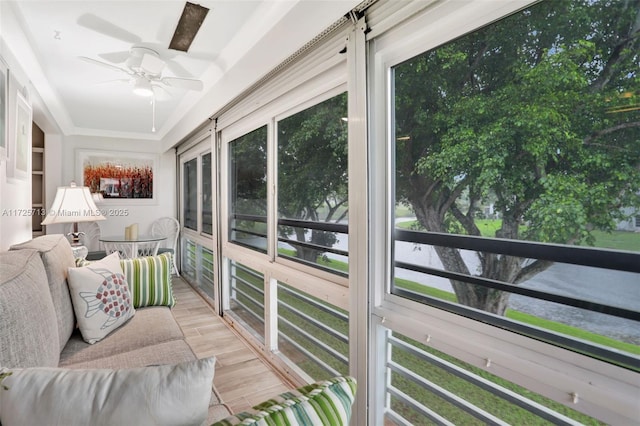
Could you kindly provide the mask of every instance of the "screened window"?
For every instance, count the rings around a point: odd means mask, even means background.
[[[198,230],[198,202],[197,191],[198,187],[197,178],[197,159],[195,158],[188,161],[183,164],[183,226],[196,231]]]
[[[348,209],[347,148],[347,94],[343,93],[277,122],[278,150],[278,255],[284,257],[340,273],[347,274],[348,223],[347,218]]]
[[[267,203],[267,126],[263,126],[230,142],[229,154],[230,168],[230,198],[229,237],[230,241],[265,252],[267,245],[267,227],[266,223]]]
[[[595,1],[581,2],[544,2],[392,67],[394,149],[395,225],[393,293],[475,317],[530,335],[535,326],[549,331],[536,337],[577,348],[571,341],[582,339],[617,350],[603,354],[595,346],[585,352],[639,369],[640,339],[640,292],[640,234],[616,230],[617,223],[630,220],[621,207],[638,206],[640,193],[639,54],[637,37],[632,34],[639,10],[625,2]],[[618,350],[628,354],[617,358]]]

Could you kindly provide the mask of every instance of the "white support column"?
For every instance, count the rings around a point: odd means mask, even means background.
[[[271,274],[265,274],[264,279],[264,287],[265,327],[265,339],[264,344],[267,357],[274,351],[278,349],[278,301],[277,280],[271,277]]]
[[[368,399],[368,344],[369,318],[368,263],[368,195],[366,190],[368,186],[367,107],[367,99],[365,39],[366,21],[362,18],[355,23],[348,37],[347,45],[348,91],[348,162],[349,190],[349,310],[350,314],[349,325],[349,352],[350,374],[359,382],[351,421],[352,425],[367,425]]]
[[[209,134],[211,148],[212,182],[211,195],[213,216],[212,243],[211,248],[213,252],[213,279],[215,306],[215,310],[220,316],[222,309],[221,299],[222,297],[222,271],[221,264],[222,260],[221,249],[221,232],[220,215],[216,212],[219,212],[221,207],[220,182],[221,171],[220,162],[220,145],[219,134],[217,131],[217,120],[213,120],[209,129]]]

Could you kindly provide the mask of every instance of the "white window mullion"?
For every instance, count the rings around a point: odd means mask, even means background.
[[[198,234],[202,235],[202,158],[203,154],[201,152],[197,157],[196,176],[197,188],[196,192],[197,202],[197,230]]]
[[[277,185],[277,133],[275,121],[272,119],[268,125],[267,140],[267,254],[270,260],[274,260],[277,254],[277,193],[276,189]]]
[[[368,302],[369,298],[368,285],[368,220],[361,220],[368,217],[368,203],[367,190],[368,168],[362,166],[363,160],[367,158],[367,117],[365,36],[366,24],[362,17],[354,26],[349,34],[347,43],[348,65],[348,152],[349,232],[348,248],[349,254],[349,366],[350,374],[355,377],[359,384],[351,422],[352,426],[366,424],[368,400],[368,347],[369,323]]]

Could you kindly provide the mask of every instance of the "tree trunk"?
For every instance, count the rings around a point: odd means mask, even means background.
[[[449,280],[460,304],[499,315],[504,315],[506,311],[510,294],[502,291],[455,280]],[[487,253],[479,253],[482,269],[480,276],[507,282],[511,282],[520,270],[520,263],[521,259],[507,256],[503,256]],[[468,267],[464,260],[460,249],[447,247],[434,246],[434,249],[446,271],[454,272],[471,275]],[[444,215],[432,207],[413,204],[417,219],[425,229],[435,232],[448,232],[444,227]]]
[[[318,250],[301,246],[296,246],[296,257],[302,260],[309,262],[315,263],[319,254]],[[296,239],[302,242],[306,242],[305,229],[301,228],[295,228]]]

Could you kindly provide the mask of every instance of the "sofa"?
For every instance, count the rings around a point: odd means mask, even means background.
[[[77,267],[69,242],[63,235],[45,235],[15,246],[0,254],[0,367],[7,369],[20,369],[31,370],[35,368],[74,370],[136,369],[165,365],[196,365],[197,358],[187,342],[169,306],[146,306],[135,309],[135,314],[122,325],[94,344],[86,342],[78,326],[68,282],[69,269]],[[212,376],[205,395],[209,402],[205,423],[210,424],[231,414],[230,410],[223,404],[212,386]],[[2,385],[9,386],[11,378],[5,378]],[[213,375],[213,367],[209,366],[199,366],[209,368],[209,374]],[[0,420],[4,425],[3,411],[0,411]],[[209,360],[210,365],[216,360]]]
[[[0,252],[0,424],[5,426],[42,424],[59,425],[184,425],[212,424],[216,426],[281,424],[347,426],[349,421],[356,390],[356,380],[347,376],[320,381],[279,395],[244,412],[232,414],[213,387],[215,358],[197,359],[170,310],[175,301],[171,293],[171,253],[133,260],[120,260],[115,253],[95,262],[78,262],[73,256],[69,241],[62,235],[46,235],[11,247],[9,251]],[[95,288],[95,278],[101,285]]]

